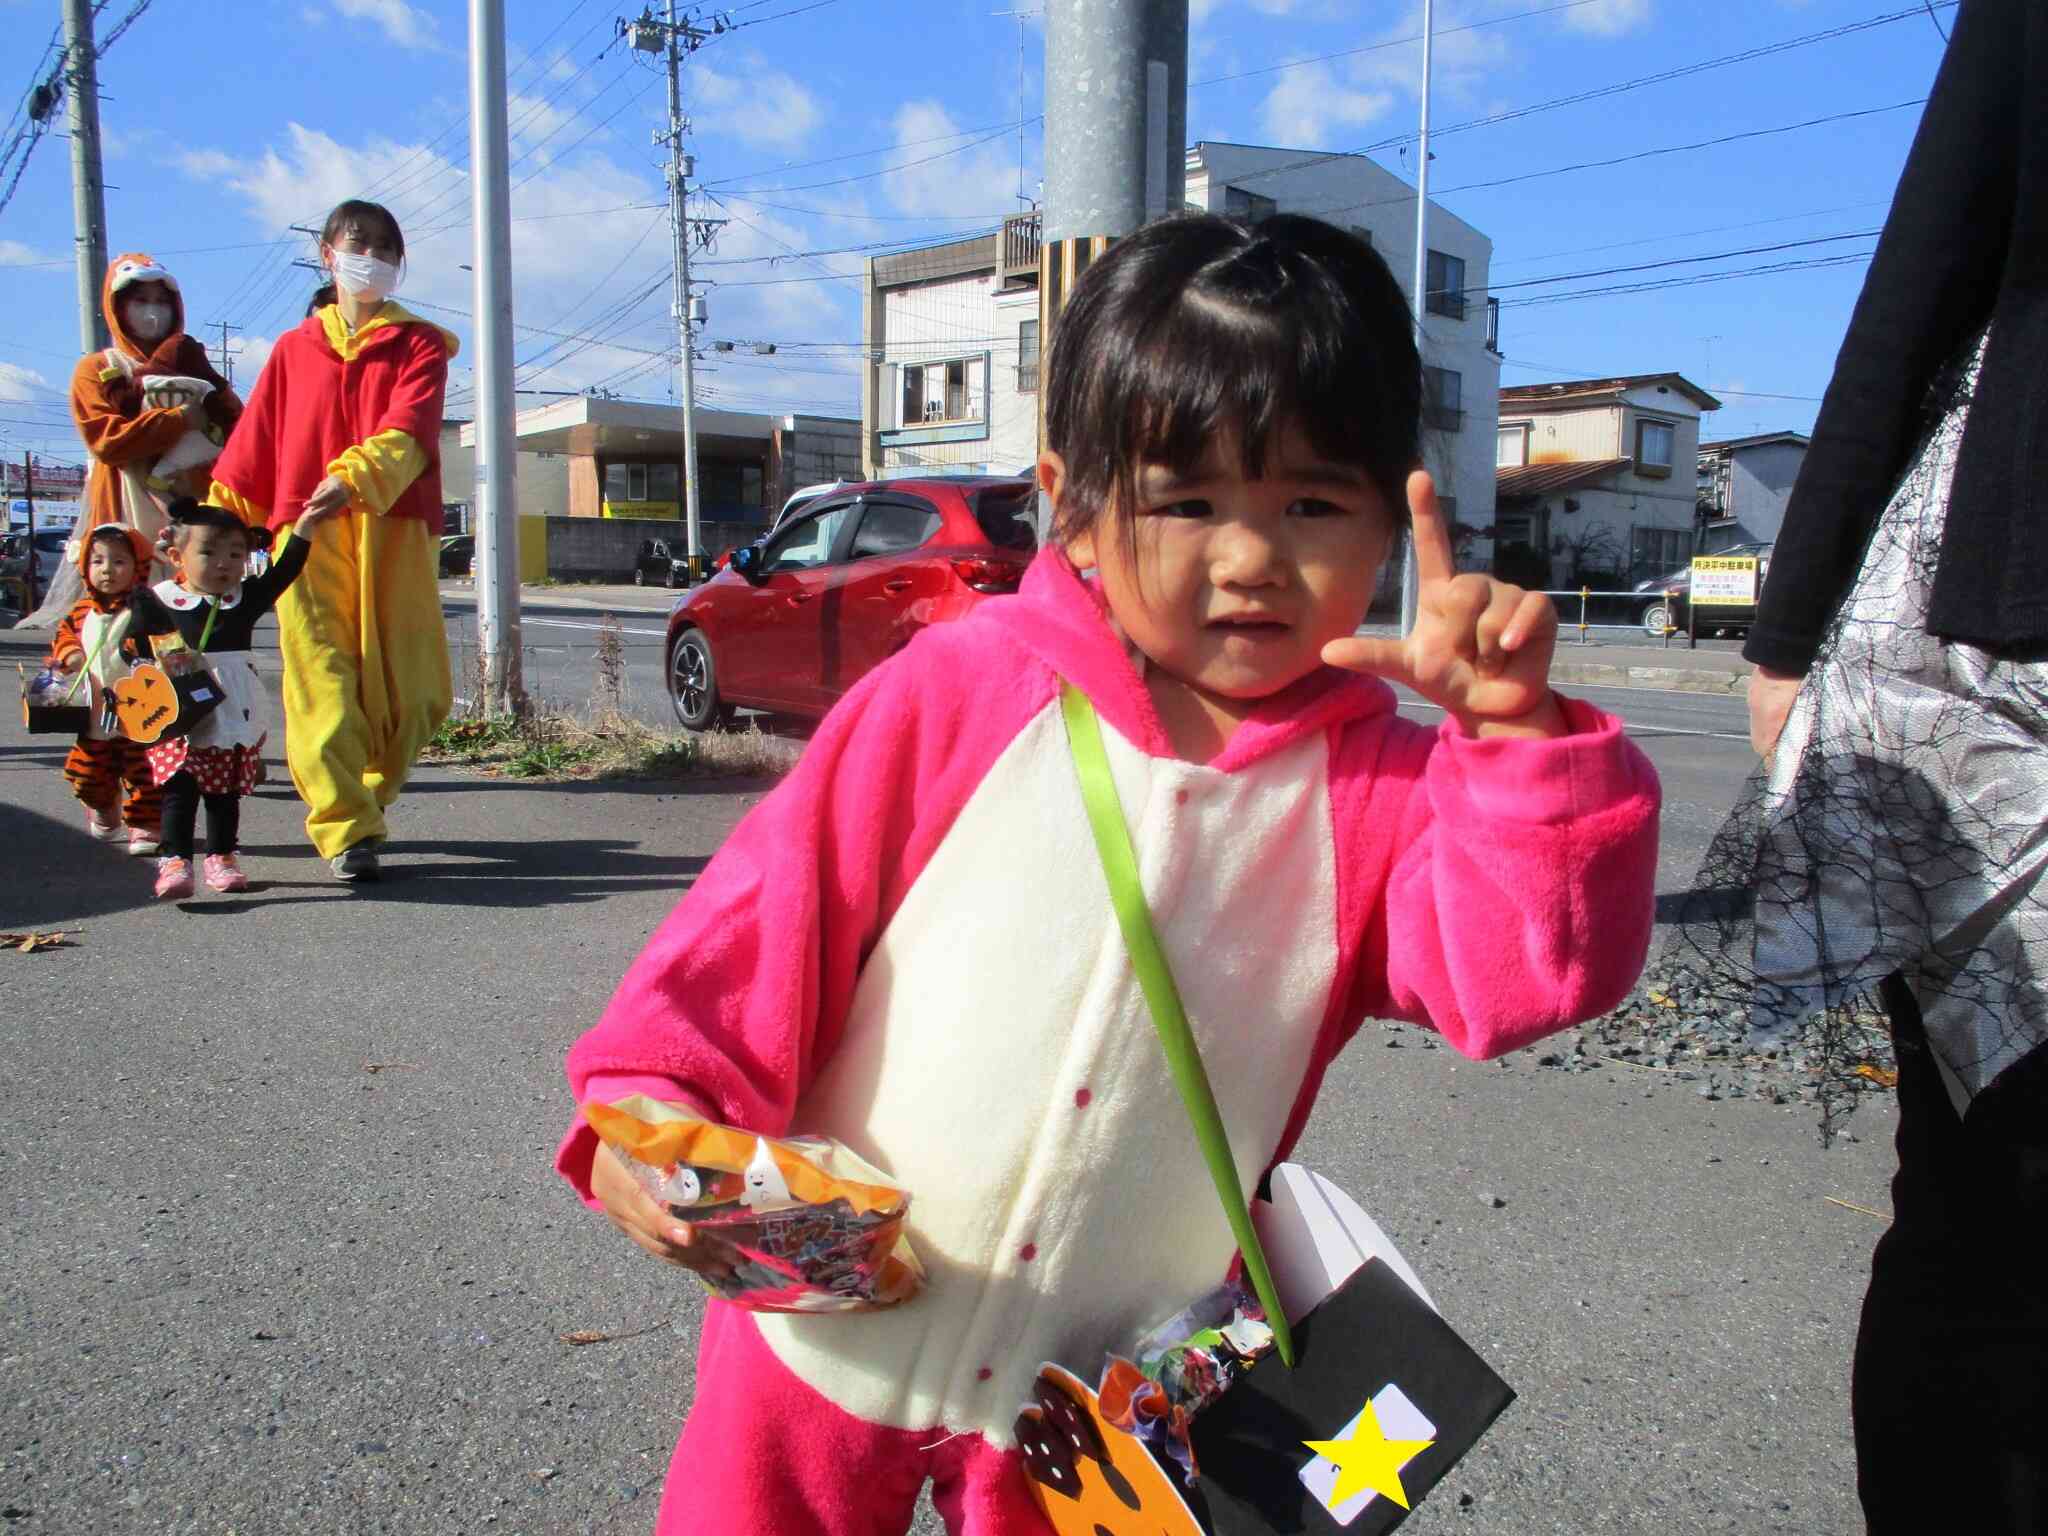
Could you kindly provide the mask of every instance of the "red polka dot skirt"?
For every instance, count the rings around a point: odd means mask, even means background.
[[[192,772],[203,794],[249,795],[261,777],[261,760],[257,750],[246,746],[220,748],[192,747],[186,737],[181,736],[161,741],[145,749],[153,783],[162,786],[183,769]]]

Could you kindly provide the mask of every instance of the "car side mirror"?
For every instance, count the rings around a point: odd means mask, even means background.
[[[765,548],[763,542],[757,541],[738,548],[732,553],[729,564],[730,568],[752,584],[758,585],[764,576]]]

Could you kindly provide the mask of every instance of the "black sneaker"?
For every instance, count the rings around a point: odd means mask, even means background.
[[[377,853],[371,842],[366,840],[350,847],[330,860],[330,869],[336,879],[345,882],[378,881],[381,874]]]

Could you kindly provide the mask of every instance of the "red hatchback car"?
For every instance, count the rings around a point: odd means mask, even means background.
[[[725,569],[678,602],[667,625],[667,686],[678,722],[695,731],[725,722],[736,707],[820,717],[865,674],[929,625],[959,618],[987,596],[1014,592],[1036,550],[1036,492],[1026,478],[961,478],[854,483],[821,496],[771,534],[734,552]]]

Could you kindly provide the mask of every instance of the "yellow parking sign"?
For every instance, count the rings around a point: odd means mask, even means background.
[[[1755,557],[1697,557],[1692,562],[1689,595],[1692,604],[1698,606],[1754,606],[1757,601],[1759,562]]]

